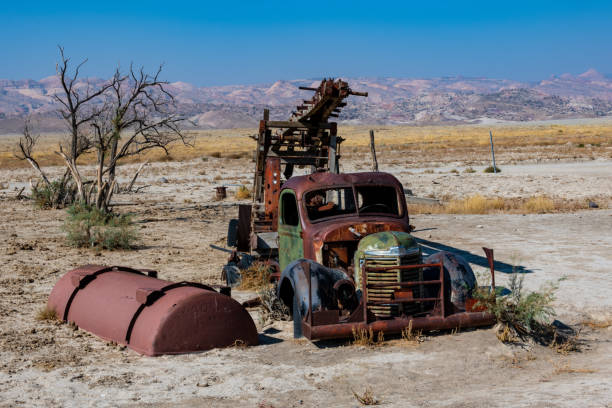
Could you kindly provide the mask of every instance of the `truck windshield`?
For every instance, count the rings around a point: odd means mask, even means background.
[[[309,192],[305,195],[305,200],[308,216],[310,220],[317,220],[323,218],[354,213],[356,212],[353,192],[351,187],[346,187],[342,188],[316,190]]]
[[[393,186],[356,186],[356,195],[353,194],[353,189],[349,187],[315,190],[305,194],[305,205],[307,210],[308,218],[312,221],[334,216],[359,213],[360,215],[375,214],[382,214],[401,215],[396,190]],[[355,201],[355,197],[357,197],[357,207]]]
[[[360,215],[371,213],[379,213],[396,215],[400,215],[397,193],[395,188],[391,186],[356,186],[356,194],[358,202],[358,210]]]

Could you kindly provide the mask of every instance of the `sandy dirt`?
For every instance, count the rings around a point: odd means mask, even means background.
[[[384,406],[421,407],[515,406],[520,407],[612,407],[612,328],[582,328],[580,351],[565,356],[538,345],[508,346],[499,342],[491,328],[453,333],[429,333],[420,345],[392,339],[379,348],[356,347],[345,342],[311,342],[292,339],[290,323],[282,322],[259,328],[261,345],[246,349],[232,348],[182,356],[144,357],[64,324],[35,320],[56,280],[69,269],[85,263],[114,264],[157,269],[162,279],[217,283],[226,254],[210,249],[210,244],[224,246],[228,221],[238,214],[232,194],[222,203],[212,201],[214,185],[251,183],[250,161],[213,159],[179,163],[154,163],[146,169],[138,185],[151,185],[138,194],[118,195],[119,210],[133,212],[141,242],[134,251],[98,251],[68,247],[61,228],[66,213],[62,210],[35,210],[29,202],[15,200],[16,189],[27,185],[34,172],[24,169],[0,170],[3,183],[0,200],[0,406],[169,406],[271,407],[360,406],[352,392],[363,393],[367,385]],[[561,278],[555,304],[559,320],[578,329],[586,320],[612,320],[612,210],[600,209],[556,214],[414,215],[411,221],[426,252],[448,248],[467,257],[482,282],[487,274],[481,246],[495,248],[497,283],[505,286],[512,270],[524,273],[526,288],[533,289]],[[612,197],[612,161],[596,160],[578,163],[517,164],[505,166],[502,175],[451,173],[448,165],[425,174],[417,165],[408,169],[385,163],[381,169],[391,171],[417,195],[460,196],[481,192],[506,197],[525,197],[538,194],[605,201]],[[123,181],[138,166],[122,167]],[[355,168],[355,164],[347,161],[345,172]],[[237,292],[237,296],[244,299],[252,294]],[[253,310],[254,321],[259,325],[257,310]]]

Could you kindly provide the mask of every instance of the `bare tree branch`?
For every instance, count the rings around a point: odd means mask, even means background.
[[[25,160],[39,173],[45,184],[49,186],[51,183],[46,175],[40,167],[38,163],[33,156],[33,150],[38,140],[39,135],[33,136],[30,131],[30,120],[26,119],[24,126],[23,133],[23,137],[20,137],[18,144],[18,146],[20,153],[15,154],[15,157],[21,160]]]

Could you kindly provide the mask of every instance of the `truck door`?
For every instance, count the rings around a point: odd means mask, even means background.
[[[304,254],[303,247],[302,230],[295,193],[291,190],[285,190],[281,192],[280,200],[278,232],[279,246],[278,252],[281,271],[283,271],[288,264],[297,259],[303,258]]]

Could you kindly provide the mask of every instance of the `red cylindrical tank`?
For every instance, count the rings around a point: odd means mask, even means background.
[[[253,345],[258,344],[257,329],[248,312],[235,300],[205,285],[187,282],[176,283],[161,280],[148,276],[142,271],[124,267],[108,267],[96,265],[87,265],[68,272],[55,285],[49,297],[48,306],[57,312],[59,319],[74,323],[81,328],[108,340],[125,345],[144,355],[177,354],[195,352],[236,344]]]

